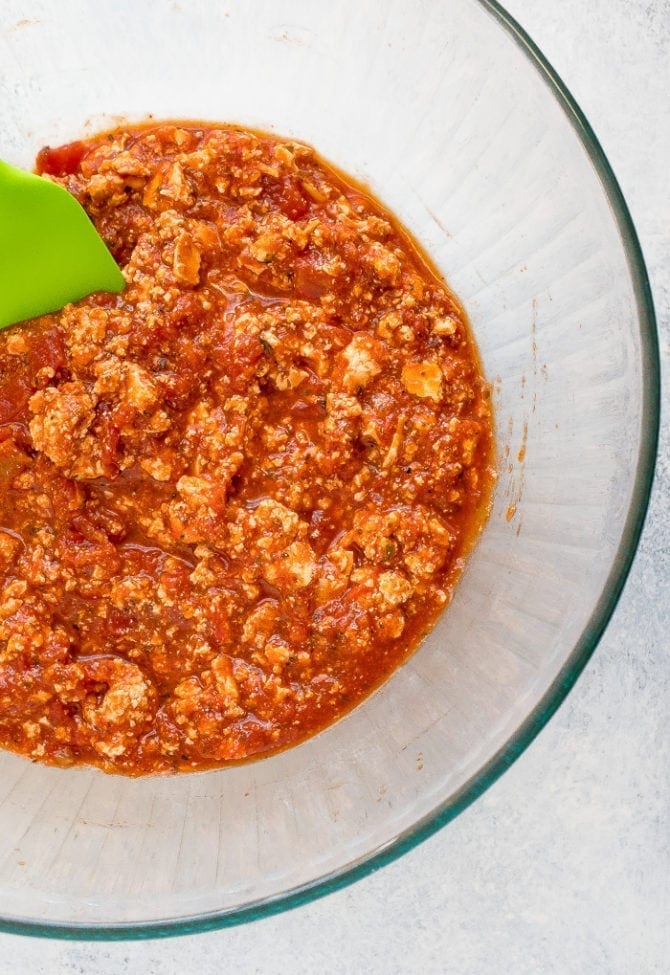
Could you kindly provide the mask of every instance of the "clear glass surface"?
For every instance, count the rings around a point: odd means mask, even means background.
[[[236,122],[306,140],[337,165],[366,182],[422,242],[466,306],[495,394],[499,479],[493,512],[447,612],[415,655],[381,689],[339,723],[293,750],[244,766],[186,776],[129,780],[86,769],[49,769],[0,752],[0,910],[8,930],[75,937],[126,937],[187,931],[257,917],[344,884],[399,853],[457,814],[513,761],[560,703],[596,645],[625,580],[644,516],[653,468],[658,420],[658,364],[653,311],[642,258],[624,201],[592,132],[551,68],[497,4],[475,0],[341,0],[334,4],[297,0],[167,3],[127,0],[102,5],[78,0],[5,0],[0,11],[0,156],[29,167],[37,150],[128,119],[177,117]]]

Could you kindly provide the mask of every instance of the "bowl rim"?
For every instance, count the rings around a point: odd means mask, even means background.
[[[657,328],[651,288],[639,241],[626,201],[607,158],[591,126],[561,78],[522,27],[497,0],[476,0],[498,23],[524,53],[558,101],[590,159],[612,211],[623,246],[635,296],[640,331],[643,384],[642,389],[642,431],[631,500],[615,558],[601,594],[582,633],[565,664],[534,709],[507,741],[461,789],[381,848],[307,884],[241,908],[155,921],[100,925],[91,923],[36,921],[26,918],[0,919],[0,932],[38,937],[96,941],[116,941],[184,935],[233,926],[264,918],[312,901],[351,884],[399,858],[449,823],[489,788],[527,748],[563,702],[592,655],[613,614],[632,565],[646,517],[654,477],[660,422],[660,360]]]

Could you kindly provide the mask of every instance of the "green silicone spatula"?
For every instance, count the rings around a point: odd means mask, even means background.
[[[89,218],[77,200],[63,188],[47,179],[21,170],[0,160],[0,328],[63,308],[66,304],[98,291],[118,293],[124,289],[125,282],[121,272]]]

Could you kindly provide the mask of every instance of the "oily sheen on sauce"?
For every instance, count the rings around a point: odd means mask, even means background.
[[[207,768],[281,749],[315,733],[360,701],[407,657],[444,607],[487,512],[493,476],[490,398],[462,308],[403,229],[371,195],[297,142],[224,125],[156,123],[114,131],[39,154],[38,168],[79,198],[124,271],[128,286],[122,295],[98,295],[0,333],[0,745],[45,763],[92,764],[126,775]]]

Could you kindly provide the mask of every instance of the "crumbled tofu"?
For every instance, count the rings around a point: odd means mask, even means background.
[[[77,380],[36,392],[31,398],[29,404],[33,417],[30,422],[29,427],[34,449],[43,451],[56,465],[73,474],[79,469],[82,476],[96,476],[99,468],[96,463],[76,465],[77,455],[73,455],[72,444],[78,444],[86,438],[95,417],[97,398],[84,382]]]
[[[195,286],[199,284],[200,277],[201,251],[192,237],[183,230],[176,239],[174,249],[173,266],[175,277],[179,283],[191,286]]]
[[[401,273],[401,266],[400,261],[396,254],[388,248],[377,242],[373,242],[369,247],[367,255],[370,262],[378,279],[387,284],[395,285],[399,281]]]
[[[343,379],[343,386],[346,391],[352,393],[367,386],[381,371],[380,352],[378,345],[369,335],[357,334],[352,339],[348,346],[341,352],[346,364]]]
[[[380,592],[386,605],[391,607],[395,607],[408,601],[413,592],[413,588],[410,582],[399,573],[392,571],[387,571],[380,574],[378,585]]]
[[[315,570],[315,559],[313,551],[307,542],[301,541],[295,541],[288,546],[285,552],[281,553],[280,557],[269,563],[265,569],[265,577],[267,581],[281,588],[294,587],[301,589],[309,585],[312,580]]]
[[[456,319],[449,315],[442,318],[439,318],[433,323],[432,330],[436,335],[448,337],[454,335],[458,327],[458,323]]]
[[[412,395],[423,398],[429,398],[438,403],[442,396],[442,373],[438,363],[431,361],[422,362],[409,362],[404,365],[402,371],[402,382],[406,390]]]

